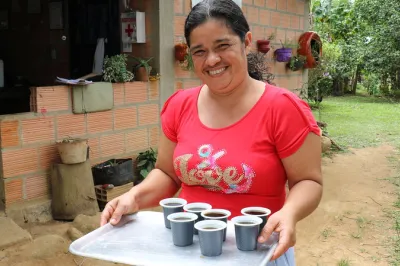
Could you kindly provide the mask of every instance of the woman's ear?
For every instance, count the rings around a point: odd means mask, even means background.
[[[246,54],[250,53],[252,44],[252,34],[250,31],[246,33],[244,42],[245,46],[245,48]]]

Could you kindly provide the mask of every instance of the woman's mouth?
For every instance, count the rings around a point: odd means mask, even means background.
[[[208,72],[210,76],[217,76],[223,73],[227,68],[228,67],[224,67],[219,69],[207,71]]]

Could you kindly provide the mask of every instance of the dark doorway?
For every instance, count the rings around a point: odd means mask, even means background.
[[[121,50],[120,23],[120,1],[114,0],[69,0],[69,8],[70,52],[70,60],[71,78],[80,78],[93,72],[93,66],[94,56],[99,38],[104,38],[104,54],[110,56],[119,54]]]

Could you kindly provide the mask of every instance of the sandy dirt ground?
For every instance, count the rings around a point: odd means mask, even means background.
[[[389,215],[397,196],[394,185],[387,179],[398,174],[393,163],[400,160],[392,146],[379,146],[381,147],[360,149],[344,154],[337,154],[330,157],[325,157],[323,161],[324,187],[323,199],[318,209],[310,216],[298,224],[297,233],[296,258],[298,266],[353,265],[388,265],[392,250],[390,237],[394,235],[393,222]],[[6,265],[23,266],[93,266],[105,266],[117,264],[90,259],[84,259],[68,253],[68,247],[71,242],[68,237],[67,230],[72,225],[68,223],[53,222],[39,225],[32,224],[26,225],[25,229],[30,232],[34,240],[33,242],[16,246],[0,251],[0,266]]]

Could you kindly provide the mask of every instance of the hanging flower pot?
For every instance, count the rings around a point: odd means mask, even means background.
[[[188,48],[187,44],[183,43],[180,43],[175,45],[175,59],[181,62],[185,60],[185,56],[186,56],[188,52],[187,49]]]
[[[319,36],[316,32],[305,32],[300,36],[299,41],[299,45],[298,54],[306,57],[306,62],[304,66],[304,68],[313,68],[317,67],[320,63],[320,59],[322,55],[322,42]]]
[[[268,52],[270,49],[270,40],[257,40],[257,48],[259,52],[264,53],[268,53]]]
[[[301,55],[296,55],[292,57],[291,57],[288,63],[287,64],[288,68],[292,70],[293,71],[297,71],[303,68],[306,62],[306,57]]]
[[[284,48],[280,48],[276,50],[275,51],[275,56],[277,61],[280,62],[288,62],[292,56],[292,50],[291,48],[287,48],[283,47]]]

